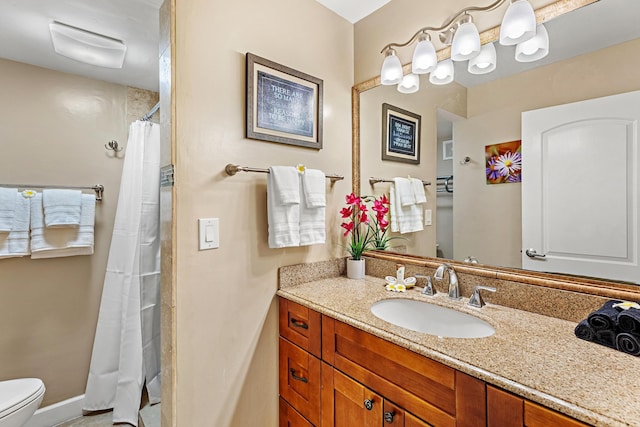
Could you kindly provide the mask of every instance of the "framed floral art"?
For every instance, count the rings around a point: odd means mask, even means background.
[[[486,184],[517,183],[521,182],[522,165],[521,144],[521,140],[513,141],[485,146],[486,172]]]

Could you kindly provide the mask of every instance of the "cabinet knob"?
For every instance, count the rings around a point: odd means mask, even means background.
[[[367,410],[372,410],[374,402],[373,400],[369,399],[365,399],[364,401],[364,405]]]
[[[388,423],[390,424],[393,423],[395,412],[393,411],[388,411],[384,412],[384,420]]]

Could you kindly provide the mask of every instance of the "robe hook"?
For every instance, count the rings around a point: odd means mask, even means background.
[[[466,165],[470,163],[471,162],[471,158],[469,156],[465,156],[459,163],[462,165]]]
[[[120,152],[124,149],[119,147],[118,141],[112,140],[105,144],[105,148],[108,150],[111,150],[115,152]]]

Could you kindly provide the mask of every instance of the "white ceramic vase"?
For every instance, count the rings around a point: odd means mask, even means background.
[[[347,277],[350,279],[363,279],[365,276],[365,259],[355,260],[349,258],[346,260],[347,264]]]

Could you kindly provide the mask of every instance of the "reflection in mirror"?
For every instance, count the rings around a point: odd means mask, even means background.
[[[521,139],[521,113],[528,111],[638,90],[640,85],[636,75],[640,64],[640,30],[633,18],[640,15],[640,2],[633,0],[601,0],[595,3],[554,19],[546,23],[553,51],[540,63],[530,63],[537,68],[512,70],[504,63],[513,58],[514,49],[497,45],[499,66],[495,72],[480,76],[466,74],[467,63],[456,63],[456,82],[445,86],[430,85],[423,75],[421,89],[415,94],[401,94],[393,87],[378,86],[360,93],[360,140],[353,140],[360,150],[360,193],[378,195],[389,191],[389,183],[370,186],[367,180],[371,176],[389,179],[398,176],[410,176],[433,182],[427,189],[427,203],[422,208],[432,212],[432,224],[421,232],[404,235],[408,240],[396,240],[392,251],[430,257],[438,256],[461,261],[472,256],[483,264],[514,268],[522,268],[521,183],[487,185],[485,177],[485,146]],[[381,128],[381,105],[386,102],[422,116],[421,154],[420,165],[411,165],[380,160]],[[456,178],[453,194],[438,193],[437,177],[450,174]],[[453,139],[453,159],[443,161],[442,140]],[[599,196],[594,194],[594,210],[598,207]],[[451,221],[447,238],[447,208]],[[601,172],[604,181],[607,166],[603,165]],[[526,158],[524,161],[523,179],[526,179]],[[587,36],[587,40],[580,40],[578,34]],[[589,31],[584,31],[584,23],[588,23]],[[451,135],[442,130],[451,127]],[[604,272],[604,278],[616,278]],[[451,172],[445,169],[448,161]]]

